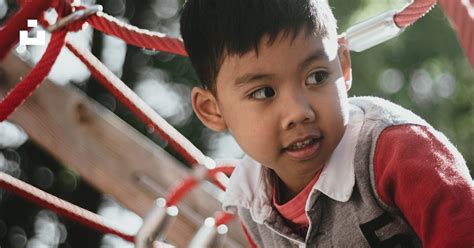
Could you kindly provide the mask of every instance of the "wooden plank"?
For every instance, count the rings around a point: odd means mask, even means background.
[[[24,104],[12,114],[9,120],[21,126],[28,134],[32,140],[40,145],[58,160],[75,171],[88,182],[100,191],[110,195],[127,208],[142,216],[146,213],[155,199],[166,194],[166,190],[178,183],[190,173],[186,168],[157,145],[130,126],[104,107],[94,102],[78,90],[71,87],[63,87],[46,80]],[[191,192],[179,206],[180,214],[170,231],[168,237],[169,242],[180,247],[186,246],[205,218],[212,215],[221,208],[220,202],[200,187]],[[11,53],[0,64],[0,69],[4,71],[7,83],[1,82],[1,93],[2,95],[30,71],[31,67]],[[238,224],[236,220],[230,225],[226,247],[232,247],[243,246],[246,242]]]

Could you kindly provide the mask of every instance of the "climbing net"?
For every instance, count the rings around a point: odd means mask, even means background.
[[[109,15],[103,13],[99,7],[90,7],[79,5],[72,5],[69,0],[33,0],[23,6],[0,30],[0,60],[4,58],[8,52],[18,41],[18,31],[26,29],[27,19],[35,18],[53,34],[44,55],[31,71],[0,101],[0,121],[3,121],[25,101],[44,80],[49,73],[61,50],[65,46],[84,63],[96,79],[143,122],[167,141],[174,150],[193,168],[194,172],[179,185],[171,189],[163,205],[156,210],[161,213],[178,203],[190,189],[204,180],[209,180],[225,191],[225,186],[215,176],[220,173],[230,176],[233,170],[231,166],[217,166],[213,160],[205,155],[153,110],[91,53],[66,41],[67,33],[81,30],[86,22],[94,28],[106,34],[115,36],[134,46],[175,54],[186,57],[187,55],[181,40],[126,24]],[[147,247],[157,234],[157,229],[163,228],[160,224],[163,220],[163,215],[154,214],[161,217],[151,220],[145,219],[142,227],[137,235],[127,234],[115,228],[103,218],[91,212],[55,197],[4,173],[0,173],[0,186],[40,205],[104,233],[114,234],[141,247]],[[474,14],[459,1],[445,0],[441,2],[448,16],[455,16],[453,23],[458,32],[458,36],[470,62],[474,65],[474,28],[463,28],[462,25],[473,22]],[[387,17],[396,33],[412,24],[426,13],[436,4],[436,0],[416,0],[402,9]],[[364,29],[354,29],[340,38],[357,47],[357,38],[365,37],[357,33]],[[56,24],[50,25],[43,19],[43,12],[53,7],[59,15]],[[215,227],[223,225],[232,220],[232,214],[221,212],[216,219]],[[382,42],[388,38],[381,38],[378,42]],[[382,18],[385,24],[387,18]]]

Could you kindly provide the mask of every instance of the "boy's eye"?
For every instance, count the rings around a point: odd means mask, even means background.
[[[267,98],[272,97],[275,95],[275,91],[272,88],[268,87],[263,87],[251,93],[250,96],[251,98],[260,100],[263,99]]]
[[[307,78],[306,83],[308,85],[319,85],[323,83],[328,77],[329,76],[329,72],[325,71],[317,71],[313,73]]]

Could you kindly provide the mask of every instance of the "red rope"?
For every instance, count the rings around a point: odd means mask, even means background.
[[[450,20],[457,34],[459,40],[465,52],[467,58],[474,69],[474,0],[467,1],[457,0],[441,0],[439,1],[442,6],[445,13]],[[395,15],[394,20],[397,25],[401,28],[407,27],[415,22],[434,7],[437,1],[435,0],[415,0],[400,12]]]
[[[122,103],[132,111],[135,115],[167,141],[170,146],[176,151],[183,156],[184,159],[192,166],[198,163],[196,159],[167,134],[149,115],[145,113],[144,108],[149,107],[144,102],[117,77],[112,73],[91,53],[87,50],[78,48],[67,41],[66,47],[80,59],[87,67],[95,78],[101,83]]]
[[[232,173],[235,167],[231,166],[219,166],[214,169],[209,171],[208,173],[208,177],[211,182],[213,183],[219,188],[224,191],[226,190],[226,186],[222,184],[222,182],[215,176],[219,173],[222,173],[229,177]]]
[[[163,34],[143,29],[140,29],[134,26],[122,22],[113,17],[102,12],[100,12],[95,15],[90,16],[86,21],[94,28],[107,34],[115,36],[120,38],[129,44],[141,47],[155,50],[165,52],[177,54],[183,56],[188,56],[185,50],[182,40],[168,37]]]
[[[10,191],[42,206],[52,210],[61,215],[63,215],[93,228],[101,232],[114,234],[130,242],[134,242],[134,236],[123,233],[107,225],[103,219],[97,215],[91,212],[78,207],[49,194],[21,181],[4,173],[0,172],[0,186],[5,189]],[[41,59],[29,74],[9,92],[5,98],[0,103],[0,121],[5,120],[43,81],[51,69],[66,41],[67,31],[64,29],[53,34],[46,50]],[[25,29],[26,23],[26,19],[38,16],[51,3],[44,1],[36,1],[31,4],[26,4],[26,7],[15,16],[0,33],[6,39],[2,39],[0,43],[0,56],[6,54],[13,44],[18,41],[17,30]],[[61,0],[55,2],[59,18],[60,17],[71,12],[71,6]]]
[[[49,73],[61,50],[65,43],[66,31],[62,31],[53,34],[50,42],[46,50],[41,59],[25,78],[19,83],[4,97],[0,103],[0,121],[3,121],[23,103],[43,81]]]
[[[456,31],[458,38],[471,65],[474,69],[474,0],[464,2],[464,3],[460,0],[440,0],[440,3],[445,13],[450,20],[453,27]],[[467,9],[470,8],[471,10]]]
[[[87,21],[96,29],[108,34],[121,38],[129,44],[145,48],[182,55],[183,56],[188,56],[184,48],[182,41],[178,39],[167,37],[162,34],[138,28],[134,26],[126,24],[109,15],[100,12],[96,15],[90,16]],[[471,64],[474,65],[474,49],[472,44],[474,44],[472,32],[472,25],[460,25],[466,22],[472,22],[472,18],[467,13],[467,7],[461,8],[461,0],[443,0],[442,3],[447,6],[447,13],[454,22],[462,45]],[[437,0],[415,0],[401,11],[394,16],[394,21],[400,28],[404,28],[414,23],[432,9],[436,5]],[[454,5],[457,11],[450,12]]]
[[[217,227],[220,225],[229,223],[234,218],[234,214],[227,212],[221,211],[217,214],[215,224],[216,228]]]
[[[219,166],[212,170],[209,170],[208,175],[210,177],[216,177],[214,176],[218,173],[223,173],[227,176],[230,177],[235,168],[234,166]]]
[[[167,201],[166,202],[167,206],[172,206],[177,204],[185,195],[187,193],[192,189],[198,184],[198,180],[195,177],[191,176],[182,181],[180,184],[168,191],[168,196],[166,197]]]
[[[176,186],[169,190],[168,196],[166,197],[167,201],[167,206],[175,205],[191,190],[199,183],[199,179],[192,175],[182,181]],[[207,178],[215,180],[215,175],[218,173],[223,173],[226,175],[230,175],[235,168],[231,166],[221,166],[207,171]],[[225,186],[218,182],[218,187],[225,191]]]
[[[415,0],[410,4],[405,7],[405,8],[395,15],[394,20],[398,27],[403,28],[404,28],[412,24],[422,17],[434,7],[436,3],[436,0]]]
[[[53,34],[46,50],[41,59],[29,74],[8,93],[0,103],[0,121],[4,120],[30,96],[33,92],[43,81],[49,73],[59,54],[65,42],[67,31],[63,30]],[[9,31],[5,35],[18,37],[18,30],[11,29],[10,25],[14,28],[19,28],[23,25],[15,22],[27,21],[24,19],[31,18],[30,14],[34,14],[37,12],[28,9],[32,8],[44,8],[44,1],[38,1],[33,2],[32,4],[24,4],[29,6],[27,11],[23,12],[14,22],[10,22],[6,27]],[[69,14],[71,11],[71,6],[63,1],[56,1],[54,4],[59,17]],[[8,47],[12,45],[5,41],[5,46]],[[18,40],[14,39],[8,38],[13,42]]]
[[[27,27],[27,19],[35,18],[51,6],[51,0],[39,0],[32,4],[26,4],[22,6],[20,10],[5,23],[3,27],[0,28],[0,60],[2,60],[14,45],[18,42],[19,38],[18,31],[31,29]]]
[[[5,189],[41,206],[49,209],[57,213],[94,229],[100,232],[105,233],[113,234],[118,236],[129,242],[134,242],[134,236],[122,232],[112,227],[111,223],[106,223],[106,221],[103,217],[99,216],[94,213],[77,206],[45,192],[7,174],[0,171],[0,187]]]

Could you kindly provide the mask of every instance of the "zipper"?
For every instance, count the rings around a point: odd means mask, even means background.
[[[308,244],[309,240],[313,225],[312,226],[312,221],[309,221],[309,224],[305,239],[305,245]],[[308,213],[308,212],[305,211],[306,217],[310,220]]]
[[[307,211],[305,211],[305,214],[308,220],[310,220],[309,223],[308,230],[306,234],[305,240],[305,244],[308,244],[311,232],[312,232],[313,224],[309,215],[309,212],[312,212],[313,215],[317,213],[316,212],[313,208],[311,208]],[[315,207],[317,203],[316,202],[320,196],[320,192],[318,191],[314,192],[311,192],[306,204],[308,206],[311,201],[314,208]],[[321,220],[317,220],[315,221],[319,221]],[[304,207],[307,208],[307,206]]]

